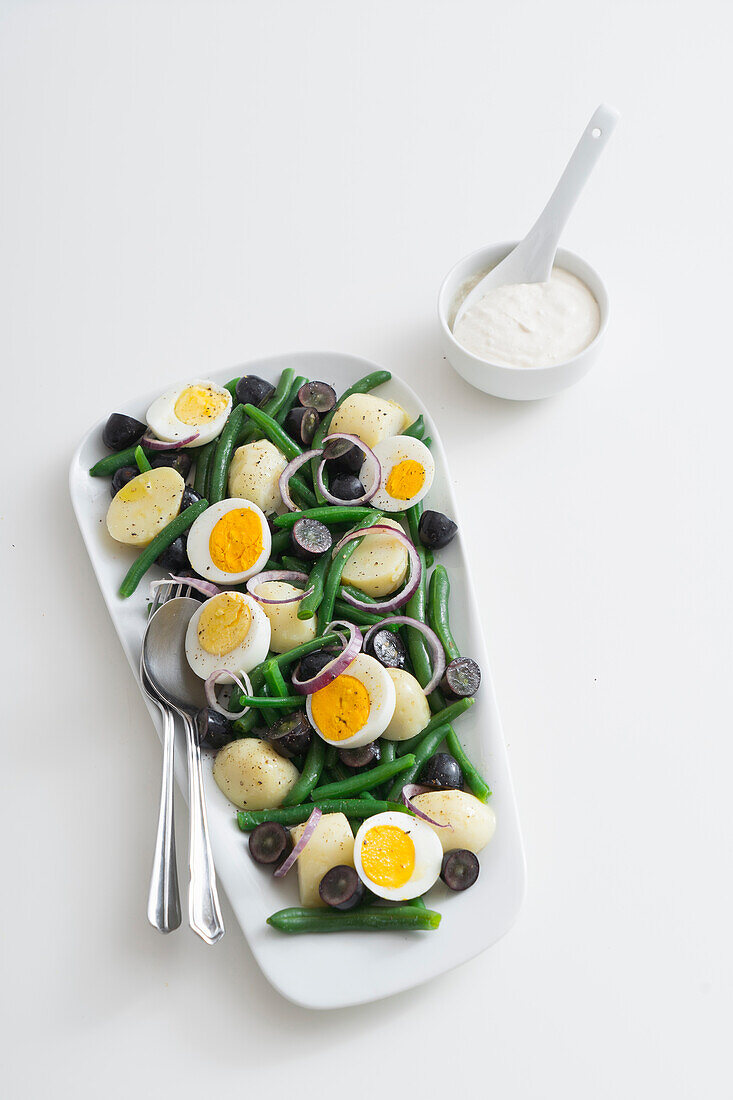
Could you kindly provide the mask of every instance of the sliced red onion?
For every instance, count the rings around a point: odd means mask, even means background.
[[[210,596],[217,595],[226,590],[213,583],[200,578],[190,577],[175,576],[171,574],[169,579],[173,582],[188,586],[205,595]]]
[[[411,801],[417,795],[431,792],[432,788],[417,784],[405,784],[402,789],[401,796],[402,800],[405,805],[414,815],[430,824],[440,828],[448,828],[453,830],[453,826],[450,822],[446,823],[439,822],[429,816]]]
[[[283,501],[291,512],[301,510],[295,504],[292,499],[289,492],[289,480],[297,471],[302,466],[315,457],[322,453],[321,449],[313,449],[305,452],[288,463],[279,478],[278,484],[281,497]]]
[[[361,649],[363,638],[361,631],[356,625],[345,621],[334,620],[326,629],[325,633],[338,626],[346,627],[349,633],[348,638],[341,636],[339,631],[335,631],[341,638],[344,644],[344,649],[314,677],[305,681],[301,681],[295,672],[291,677],[291,683],[294,691],[299,694],[304,695],[312,694],[331,683],[347,669]]]
[[[440,682],[446,667],[446,660],[442,644],[437,635],[429,626],[417,619],[407,616],[389,616],[379,623],[369,628],[365,636],[364,645],[366,646],[372,634],[390,624],[404,624],[420,632],[429,644],[431,663],[433,674],[430,680],[423,689],[425,695],[430,695]]]
[[[360,600],[343,589],[339,592],[339,597],[352,606],[364,611],[375,612],[391,612],[397,610],[406,604],[414,594],[420,583],[422,568],[419,556],[413,544],[402,531],[383,524],[377,524],[348,533],[337,543],[332,552],[333,557],[343,545],[354,539],[362,537],[376,531],[386,531],[406,547],[409,557],[409,568],[408,579],[402,590],[382,601],[369,603]]]
[[[270,599],[256,595],[256,588],[260,585],[272,581],[282,581],[286,582],[301,581],[307,581],[308,577],[304,572],[286,570],[269,570],[257,574],[249,579],[246,584],[247,590],[259,603],[278,605],[299,601],[314,591],[314,585],[294,595],[281,599]]]
[[[145,433],[140,441],[142,446],[152,450],[161,451],[178,449],[186,446],[196,440],[199,436],[200,432],[195,432],[184,439],[172,442],[160,440]]]
[[[204,684],[206,699],[210,708],[232,720],[240,719],[250,710],[249,705],[236,713],[223,708],[217,701],[214,684],[225,675],[231,678],[240,689],[243,695],[252,697],[253,693],[251,683],[246,673],[242,672],[238,675],[226,669],[218,669],[209,675]]]
[[[321,494],[330,504],[340,506],[355,506],[362,505],[367,502],[373,497],[380,485],[381,479],[381,466],[375,454],[361,439],[354,435],[335,432],[325,437],[323,441],[324,449],[330,441],[340,439],[345,440],[363,452],[367,466],[371,469],[372,477],[371,483],[361,496],[347,500],[333,495],[325,485],[323,474],[326,459],[321,460],[316,471],[316,484]]]
[[[315,807],[308,818],[302,834],[299,840],[286,859],[278,868],[274,873],[274,877],[280,878],[287,874],[298,858],[312,837],[322,815],[320,808]]]

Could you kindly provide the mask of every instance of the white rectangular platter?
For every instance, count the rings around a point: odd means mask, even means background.
[[[464,894],[453,894],[439,881],[427,897],[428,904],[442,913],[441,927],[435,932],[352,933],[287,936],[267,926],[266,918],[277,909],[298,904],[296,875],[278,881],[249,859],[245,835],[237,827],[235,810],[213,782],[210,753],[204,764],[210,834],[220,888],[224,889],[256,960],[269,981],[284,997],[304,1007],[326,1009],[365,1003],[411,988],[471,959],[498,940],[511,927],[520,908],[525,888],[525,862],[508,761],[474,590],[444,452],[436,427],[420,398],[395,376],[377,391],[398,402],[413,418],[422,413],[433,441],[437,475],[425,505],[454,517],[460,533],[440,555],[451,576],[451,624],[460,650],[478,661],[484,675],[475,705],[456,722],[456,731],[491,787],[497,826],[494,838],[480,856],[480,876],[474,887]],[[163,377],[153,394],[108,410],[82,440],[70,465],[70,491],[77,518],[101,591],[136,680],[149,590],[145,579],[131,599],[121,600],[116,592],[134,556],[133,550],[110,539],[104,521],[110,498],[108,478],[91,478],[87,470],[106,452],[100,437],[104,422],[111,411],[126,412],[142,420],[149,404],[171,381]],[[339,394],[377,366],[365,360],[336,353],[301,353],[264,359],[205,375],[222,384],[243,373],[255,373],[275,383],[285,366],[306,377],[330,382]],[[181,790],[186,792],[185,749],[181,730],[177,730],[176,777]],[[187,887],[185,868],[186,839],[179,824],[179,857],[182,893]],[[154,568],[147,580],[164,575]],[[480,560],[480,548],[474,549],[473,560]],[[158,727],[157,713],[150,707],[151,716]],[[177,934],[189,934],[184,925]]]

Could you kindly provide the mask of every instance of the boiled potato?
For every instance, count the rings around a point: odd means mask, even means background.
[[[229,496],[233,498],[241,498],[255,504],[266,514],[285,511],[280,492],[278,481],[287,463],[286,459],[275,445],[268,440],[260,440],[240,447],[235,451],[229,469],[228,484]]]
[[[404,582],[407,572],[409,558],[407,548],[395,538],[387,533],[381,531],[366,535],[347,561],[342,574],[342,583],[356,587],[370,597],[379,598],[397,591]],[[395,520],[381,519],[379,524],[403,531],[402,527]]]
[[[282,757],[266,743],[256,738],[243,738],[229,743],[216,754],[213,770],[214,779],[224,795],[240,809],[257,810],[279,806],[290,791],[299,777],[299,772],[291,762]]]
[[[427,699],[417,679],[407,671],[396,668],[387,668],[386,671],[394,683],[396,691],[396,703],[393,716],[383,735],[387,740],[398,741],[407,740],[421,731],[430,722],[431,714]]]
[[[368,394],[353,394],[343,402],[332,419],[329,432],[343,432],[355,435],[371,448],[385,438],[400,434],[404,428],[408,426],[410,419],[402,408],[394,402]]]
[[[457,790],[446,790],[420,794],[413,798],[412,802],[430,817],[441,823],[449,823],[454,827],[450,829],[431,826],[440,839],[444,852],[456,849],[465,849],[477,853],[483,849],[493,837],[496,825],[496,818],[492,807],[481,802],[471,794]]]
[[[119,542],[140,547],[147,546],[153,539],[180,511],[185,483],[180,474],[170,467],[159,467],[138,475],[120,489],[112,500],[107,513],[107,527],[112,538]]]
[[[282,604],[261,603],[260,605],[270,621],[271,629],[270,649],[277,654],[286,652],[316,637],[317,631],[317,620],[315,616],[306,620],[299,619],[297,614],[300,600]],[[289,583],[280,581],[268,581],[258,586],[253,596],[256,600],[260,596],[270,599],[283,599],[299,593],[299,590]]]
[[[301,906],[323,908],[324,904],[319,895],[319,884],[324,874],[333,867],[341,865],[353,866],[354,837],[346,816],[341,813],[330,813],[321,817],[312,836],[297,860],[298,883]],[[305,824],[301,824],[291,830],[293,845],[297,844],[305,828]]]

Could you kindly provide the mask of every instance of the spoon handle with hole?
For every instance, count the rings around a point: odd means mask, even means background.
[[[592,115],[551,196],[542,212],[519,247],[526,251],[525,258],[537,276],[523,281],[545,281],[549,276],[560,237],[570,215],[619,119],[619,113],[611,106],[601,105]]]
[[[150,923],[162,933],[169,933],[181,925],[181,913],[176,856],[173,797],[175,728],[173,714],[169,709],[156,702],[163,718],[163,769],[158,824],[147,912]]]
[[[209,944],[217,942],[224,934],[224,926],[218,897],[215,872],[209,839],[200,752],[192,720],[188,714],[182,712],[187,742],[189,804],[190,825],[189,838],[189,865],[190,873],[189,896],[189,922],[192,929]]]

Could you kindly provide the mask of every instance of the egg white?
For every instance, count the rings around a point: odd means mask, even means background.
[[[342,675],[352,676],[363,684],[369,696],[369,715],[364,725],[351,737],[336,741],[330,740],[321,732],[313,717],[312,708],[312,695],[306,697],[306,713],[311,724],[318,734],[327,744],[342,748],[356,748],[374,741],[381,736],[391,720],[395,707],[396,695],[394,685],[385,668],[372,657],[364,653],[359,653]]]
[[[270,625],[259,604],[246,594],[237,594],[243,596],[250,610],[251,616],[250,628],[243,642],[229,653],[221,656],[209,653],[201,645],[198,638],[198,625],[202,614],[209,601],[204,601],[191,618],[186,632],[185,643],[185,651],[188,662],[194,673],[202,679],[206,679],[213,672],[222,669],[236,673],[247,672],[266,659],[269,650],[270,634]],[[222,676],[218,682],[222,684],[234,682],[230,676]]]
[[[407,900],[420,896],[433,886],[439,876],[442,864],[443,849],[437,835],[425,822],[408,814],[397,811],[387,811],[365,819],[356,834],[354,845],[354,863],[357,874],[370,891],[382,898],[395,901]],[[413,872],[408,881],[401,887],[391,888],[376,883],[365,873],[362,862],[362,850],[365,837],[372,827],[393,825],[411,837],[415,848],[415,864]]]
[[[238,584],[261,571],[270,556],[271,546],[271,534],[264,514],[255,504],[242,498],[229,498],[212,505],[195,520],[189,531],[187,542],[187,552],[192,568],[205,579],[224,586]],[[246,508],[252,511],[259,517],[262,531],[263,550],[254,564],[245,571],[234,573],[225,572],[215,565],[211,557],[209,542],[214,527],[227,512]]]
[[[196,379],[180,383],[166,391],[151,404],[145,416],[148,426],[155,436],[164,441],[173,442],[185,439],[195,432],[199,433],[196,439],[186,446],[195,448],[210,442],[220,434],[231,411],[232,403],[231,394],[223,388],[207,380]],[[178,418],[175,412],[175,405],[182,392],[189,386],[199,386],[206,387],[226,398],[226,406],[219,415],[204,425],[198,426],[185,423]]]
[[[410,436],[396,436],[383,440],[373,448],[373,452],[379,461],[381,468],[380,486],[370,501],[370,506],[384,511],[393,512],[404,510],[423,500],[431,488],[435,473],[435,462],[429,450],[422,441]],[[408,499],[392,497],[386,490],[386,484],[393,467],[403,460],[414,460],[422,466],[425,472],[424,482],[420,490]],[[366,461],[359,477],[366,489],[371,482]]]

